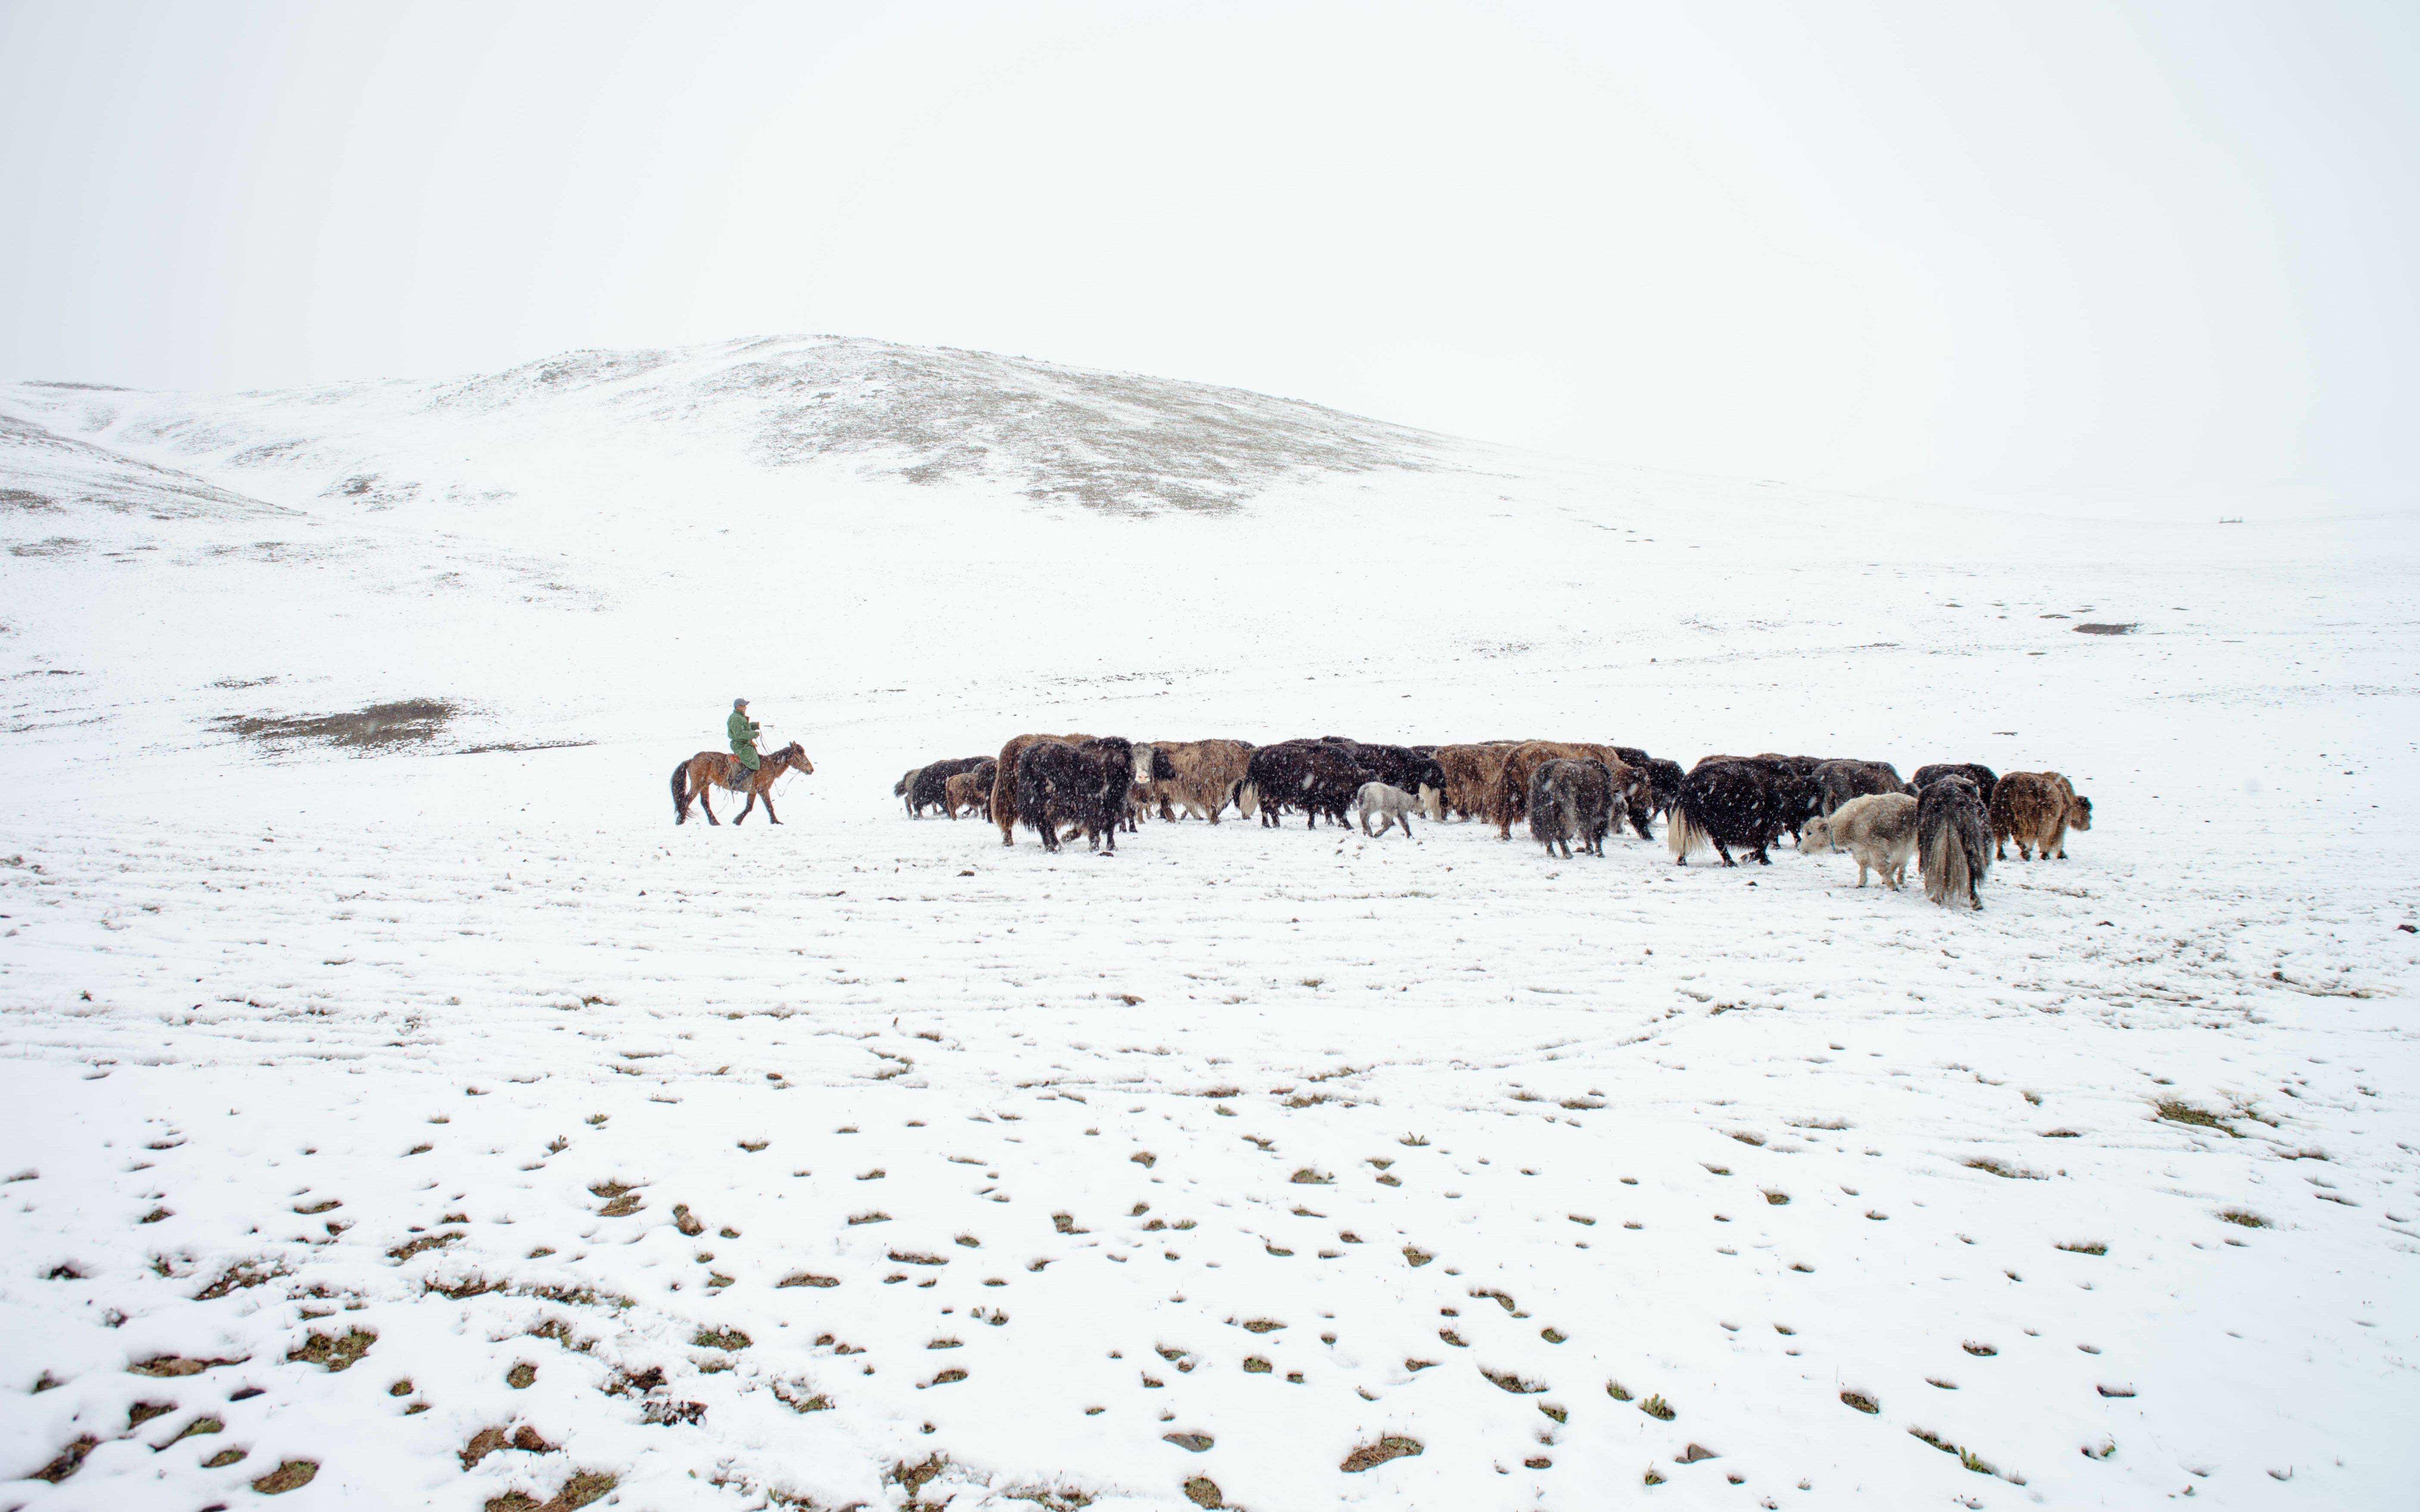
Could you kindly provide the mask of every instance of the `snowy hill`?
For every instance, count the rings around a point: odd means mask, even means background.
[[[234,1503],[256,1480],[301,1506],[1054,1506],[2096,1505],[2392,1506],[2412,1478],[2420,1241],[2410,848],[2420,834],[2413,519],[2359,514],[2227,524],[1922,509],[1524,455],[1227,389],[822,337],[562,357],[487,377],[213,396],[0,384],[0,1471],[8,1506]],[[899,771],[1039,728],[1161,737],[1598,738],[1673,756],[1772,748],[2066,772],[2096,805],[2068,860],[1999,863],[1976,915],[1868,887],[1838,856],[1676,870],[1659,840],[1564,862],[1467,824],[1395,836],[1153,823],[1103,859],[900,812]],[[664,779],[741,693],[817,766],[780,791],[783,828],[673,826]]]

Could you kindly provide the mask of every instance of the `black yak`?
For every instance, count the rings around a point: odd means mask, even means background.
[[[1960,776],[1939,778],[1918,795],[1917,820],[1918,862],[1928,898],[1946,908],[1961,898],[1978,910],[1981,905],[1977,887],[1989,872],[1992,845],[1983,799],[1972,781]]]
[[[975,770],[993,758],[975,756],[967,758],[946,759],[930,764],[913,773],[908,782],[907,801],[910,815],[921,818],[923,811],[928,807],[948,810],[947,785],[949,779]]]
[[[1343,750],[1339,741],[1292,741],[1255,749],[1249,761],[1245,786],[1264,827],[1277,827],[1285,810],[1299,809],[1307,813],[1307,827],[1312,827],[1323,813],[1342,825],[1362,785],[1376,779]]]
[[[1889,794],[1914,795],[1890,764],[1840,759],[1824,762],[1813,768],[1811,775],[1818,784],[1820,814],[1827,816],[1851,799],[1861,796]]]
[[[1676,803],[1685,773],[1677,763],[1669,760],[1651,758],[1645,764],[1650,779],[1652,793],[1652,810],[1654,816],[1668,815]]]
[[[1814,776],[1815,769],[1824,764],[1823,758],[1765,752],[1753,756],[1714,755],[1700,758],[1693,771],[1715,763],[1749,763],[1776,777],[1776,813],[1778,829],[1787,830],[1796,841],[1806,821],[1820,815],[1821,783]]]
[[[1062,827],[1081,827],[1093,848],[1113,855],[1118,825],[1125,815],[1129,793],[1139,769],[1150,769],[1131,742],[1122,737],[1105,737],[1075,744],[1047,740],[1029,745],[1018,756],[1017,804],[1020,817],[1038,833],[1047,851],[1058,851]]]
[[[1666,838],[1678,864],[1685,865],[1689,856],[1712,846],[1728,868],[1736,865],[1730,849],[1737,845],[1762,864],[1771,865],[1767,850],[1785,825],[1785,812],[1796,812],[1806,782],[1759,761],[1730,759],[1703,762],[1683,777]]]
[[[1975,782],[1979,792],[1988,803],[1996,787],[1997,778],[1992,768],[1978,764],[1932,764],[1917,768],[1911,779],[1911,790],[1918,794],[1934,780],[1945,776],[1962,776]]]
[[[1589,854],[1603,856],[1605,840],[1610,828],[1617,796],[1615,780],[1607,764],[1598,759],[1553,759],[1540,764],[1530,775],[1527,799],[1528,818],[1533,839],[1542,841],[1551,858],[1559,845],[1562,856],[1570,858],[1575,838]]]
[[[1084,734],[1054,735],[1026,733],[1013,738],[1004,745],[996,759],[995,781],[989,804],[989,817],[1001,829],[1003,846],[1014,845],[1014,828],[1018,820],[1019,763],[1022,753],[1034,744],[1050,741],[1079,743],[1093,737]]]

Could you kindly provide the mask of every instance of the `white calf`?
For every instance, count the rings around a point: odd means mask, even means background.
[[[1365,834],[1373,838],[1384,835],[1391,825],[1400,825],[1406,838],[1410,837],[1409,813],[1420,810],[1420,800],[1410,793],[1379,781],[1364,783],[1357,791],[1356,802],[1359,823]],[[1381,816],[1381,823],[1373,832],[1369,822],[1373,814]]]
[[[1799,850],[1820,852],[1837,849],[1846,851],[1858,862],[1858,887],[1864,887],[1869,870],[1878,874],[1885,885],[1895,889],[1903,885],[1905,868],[1916,848],[1917,799],[1901,794],[1861,795],[1842,804],[1826,818],[1809,820],[1801,832]]]

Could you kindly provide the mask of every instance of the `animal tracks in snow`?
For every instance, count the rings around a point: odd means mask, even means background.
[[[92,1489],[149,1469],[125,1426],[166,1380],[185,1383],[170,1411],[221,1425],[170,1443],[197,1495],[305,1458],[328,1495],[371,1473],[417,1498],[523,1496],[541,1505],[605,1485],[880,1503],[911,1463],[976,1504],[1036,1486],[1173,1499],[1205,1475],[1228,1505],[1283,1505],[1322,1485],[1497,1505],[1509,1478],[1551,1498],[1607,1477],[1716,1475],[1760,1495],[1812,1486],[1965,1489],[1979,1473],[2047,1490],[2130,1471],[2076,1444],[2156,1432],[2212,1443],[2201,1362],[2252,1360],[2280,1389],[2326,1395],[2335,1376],[2291,1352],[2306,1329],[2357,1356],[2386,1342],[2276,1298],[2317,1246],[2341,1265],[2388,1261],[2341,1202],[2265,1232],[2226,1214],[2279,1208],[2294,1154],[2327,1146],[2339,1186],[2359,1187],[2358,1072],[2307,1065],[2295,1098],[2209,1101],[2226,1119],[2174,1092],[2257,1029],[2199,1030],[2223,993],[2096,1011],[1993,975],[1991,920],[1920,969],[1927,1009],[1844,1008],[1799,969],[1730,959],[1714,999],[1766,1011],[1669,1010],[1658,990],[1709,977],[1659,879],[1575,899],[1509,885],[1503,910],[1595,911],[1666,946],[1601,980],[1576,957],[1553,1005],[1471,1007],[1433,981],[1509,965],[1511,943],[1454,921],[1462,899],[1396,899],[1439,917],[1384,961],[1353,948],[1360,908],[1288,896],[1287,949],[1324,960],[1317,989],[1269,971],[1234,1005],[1125,938],[1157,928],[1150,897],[1052,872],[1053,908],[972,894],[949,901],[906,984],[868,968],[848,905],[753,894],[675,856],[619,857],[562,838],[489,842],[533,933],[567,887],[636,898],[638,875],[729,903],[716,943],[694,945],[630,904],[516,967],[416,951],[408,919],[440,916],[379,881],[445,864],[396,839],[318,847],[289,872],[245,862],[276,921],[226,950],[178,1010],[144,1010],[191,957],[137,927],[113,935],[107,1003],[17,1011],[16,1119],[43,1108],[42,1165],[8,1187],[8,1304],[32,1320],[22,1457]],[[45,870],[58,923],[135,867],[168,917],[226,871],[162,857],[156,841],[104,841]],[[1160,825],[1147,838],[1274,884],[1306,862],[1242,830]],[[55,949],[10,967],[21,998],[88,973]],[[1859,923],[1802,891],[1800,956]],[[1449,825],[1416,867],[1471,866],[1495,842]],[[2212,1340],[2179,1354],[2144,1327],[2163,1308]],[[1233,932],[1260,906],[1233,883],[1216,895]],[[338,1451],[368,1421],[388,1423],[374,1457]],[[244,1446],[214,1470],[196,1445]]]

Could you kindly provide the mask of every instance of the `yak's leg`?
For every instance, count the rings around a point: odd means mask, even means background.
[[[1868,866],[1864,858],[1859,858],[1858,863],[1858,879],[1855,887],[1861,889],[1867,885]]]
[[[1408,820],[1408,813],[1392,816],[1396,822],[1400,824],[1402,832],[1406,839],[1412,838],[1412,831]]]
[[[1733,858],[1724,841],[1716,838],[1714,843],[1723,866],[1727,868],[1736,867],[1738,863]]]

